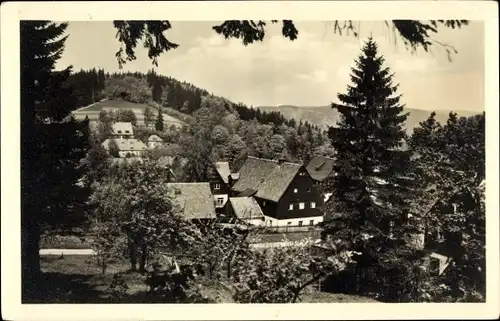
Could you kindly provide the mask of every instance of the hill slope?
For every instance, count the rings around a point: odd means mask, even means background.
[[[98,121],[100,111],[102,110],[131,109],[135,114],[137,118],[138,124],[144,124],[144,111],[147,105],[145,104],[134,103],[122,100],[111,100],[105,99],[101,101],[79,109],[72,112],[72,115],[78,120],[84,120],[86,116],[91,121]],[[174,125],[180,127],[187,124],[185,122],[177,118],[172,116],[165,113],[165,109],[162,109],[162,112],[165,125],[169,126]],[[157,109],[151,106],[153,111],[157,113]]]
[[[280,105],[279,107],[269,106],[260,106],[255,108],[265,111],[278,111],[287,118],[293,118],[299,120],[307,121],[312,124],[326,128],[331,125],[336,124],[340,117],[340,116],[337,110],[333,109],[329,106],[320,106],[316,107],[312,106],[302,106],[302,107],[290,105]],[[410,134],[412,132],[414,127],[418,126],[418,124],[428,118],[431,112],[426,110],[415,109],[409,108],[405,108],[405,111],[410,113],[407,120],[407,129]],[[436,118],[441,124],[446,122],[451,111],[445,110],[436,111]],[[470,111],[456,111],[458,115],[467,117],[479,113]]]

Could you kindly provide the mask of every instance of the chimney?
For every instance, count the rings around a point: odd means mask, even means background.
[[[231,174],[229,174],[228,177],[228,183],[229,187],[232,187],[233,183],[233,179]]]

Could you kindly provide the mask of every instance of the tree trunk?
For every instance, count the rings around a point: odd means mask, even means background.
[[[147,253],[145,246],[142,246],[141,248],[141,252],[139,266],[139,270],[140,272],[144,272],[146,271]]]
[[[129,240],[129,253],[130,257],[131,269],[132,271],[136,271],[137,269],[137,245],[131,240]]]
[[[40,284],[41,276],[39,248],[40,240],[40,229],[37,223],[32,218],[27,220],[32,222],[24,222],[21,235],[21,254],[22,276],[22,302],[35,298],[39,291],[38,287]]]

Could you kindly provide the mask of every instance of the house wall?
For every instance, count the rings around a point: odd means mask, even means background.
[[[304,167],[302,167],[285,192],[278,203],[277,210],[277,214],[270,216],[280,220],[319,217],[323,217],[322,209],[324,202],[324,197],[318,191],[314,185],[314,182]],[[300,209],[299,203],[304,203],[304,208]],[[293,210],[289,209],[290,204],[293,204]],[[316,204],[313,209],[312,203]]]
[[[276,228],[280,232],[287,232],[306,231],[323,221],[323,215],[319,216],[315,216],[295,218],[285,219],[277,219],[269,216],[265,216],[265,225],[271,229]],[[310,224],[312,220],[312,225]]]
[[[229,198],[228,195],[229,194],[214,194],[213,196],[216,209],[216,211],[221,212],[223,211],[223,209],[227,203]],[[222,199],[222,204],[219,205],[217,201],[218,199]]]
[[[119,151],[119,156],[123,158],[124,158],[129,154],[133,156],[140,156],[142,155],[142,151],[134,150],[136,151]]]
[[[113,138],[118,138],[129,139],[134,138],[134,134],[132,133],[130,134],[114,134],[110,135],[112,139]]]
[[[245,222],[251,224],[255,226],[264,226],[265,224],[265,219],[259,218],[261,219],[249,219],[245,220]]]

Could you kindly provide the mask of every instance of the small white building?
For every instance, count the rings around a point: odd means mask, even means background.
[[[148,141],[148,147],[152,149],[158,147],[162,146],[163,145],[163,141],[158,135],[152,134],[154,135],[149,136]]]
[[[133,127],[132,123],[128,122],[116,122],[112,124],[112,130],[111,137],[116,138],[126,139],[127,138],[134,138],[134,134]]]

